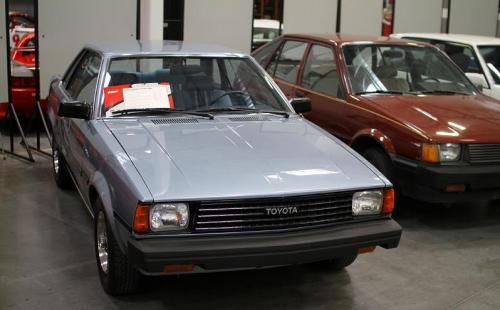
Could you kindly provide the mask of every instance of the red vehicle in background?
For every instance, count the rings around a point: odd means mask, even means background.
[[[16,45],[11,51],[11,75],[12,97],[12,101],[20,117],[30,118],[35,110],[36,98],[36,88],[34,76],[35,64],[35,32],[31,32],[26,34],[18,41]],[[42,102],[42,109],[45,110],[45,102]]]

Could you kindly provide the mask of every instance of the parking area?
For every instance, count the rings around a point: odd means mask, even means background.
[[[0,198],[2,202],[0,212],[0,309],[250,309],[403,309],[500,309],[500,203],[476,203],[472,205],[439,206],[427,205],[412,201],[404,201],[395,216],[404,229],[400,246],[393,250],[377,249],[374,253],[361,255],[356,262],[344,271],[337,273],[309,266],[296,266],[273,269],[154,278],[144,282],[140,293],[128,297],[114,298],[107,295],[100,286],[94,258],[92,221],[76,192],[58,190],[54,183],[49,159],[38,156],[35,164],[29,164],[10,157],[0,161]]]

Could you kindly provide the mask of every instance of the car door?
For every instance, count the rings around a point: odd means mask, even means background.
[[[298,75],[302,61],[304,57],[308,44],[307,42],[294,39],[286,39],[282,45],[273,56],[267,68],[267,72],[272,76],[287,98],[292,98],[297,96],[296,91],[296,86]]]
[[[68,153],[68,157],[66,157],[79,188],[84,188],[88,185],[90,176],[94,170],[93,165],[90,159],[92,149],[90,140],[91,132],[90,121],[81,119],[66,118],[66,129]],[[102,58],[98,53],[88,50],[77,63],[66,85],[66,93],[71,99],[79,101],[92,106],[94,105],[94,101]]]
[[[304,96],[311,99],[312,107],[312,111],[305,114],[306,118],[319,125],[330,132],[345,140],[348,140],[348,131],[343,120],[346,111],[345,90],[338,68],[338,62],[335,53],[334,47],[326,44],[313,43],[308,50],[297,86],[296,92],[296,96]]]

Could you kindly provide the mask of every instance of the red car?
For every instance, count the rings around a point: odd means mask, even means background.
[[[30,118],[35,109],[35,99],[36,92],[34,75],[33,72],[35,68],[35,33],[31,32],[22,37],[11,51],[11,74],[12,100],[18,114],[22,117]],[[41,101],[42,109],[45,110],[45,101]]]
[[[309,97],[312,102],[312,111],[305,114],[307,118],[348,143],[388,177],[402,194],[422,200],[436,203],[500,199],[500,102],[480,93],[459,68],[441,51],[428,44],[385,38],[338,35],[284,35],[257,50],[253,55],[274,79],[288,97]]]

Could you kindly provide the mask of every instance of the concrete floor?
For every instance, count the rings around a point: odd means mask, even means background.
[[[500,309],[500,203],[480,203],[446,208],[422,205],[414,202],[405,203],[396,218],[404,228],[404,234],[399,248],[394,250],[377,249],[374,253],[362,255],[355,263],[340,273],[327,272],[304,266],[252,271],[173,277],[154,278],[144,288],[142,293],[122,298],[114,298],[106,295],[100,287],[94,260],[91,221],[76,192],[64,192],[57,189],[53,181],[48,158],[38,158],[34,165],[9,157],[0,161],[0,309],[203,309]]]

